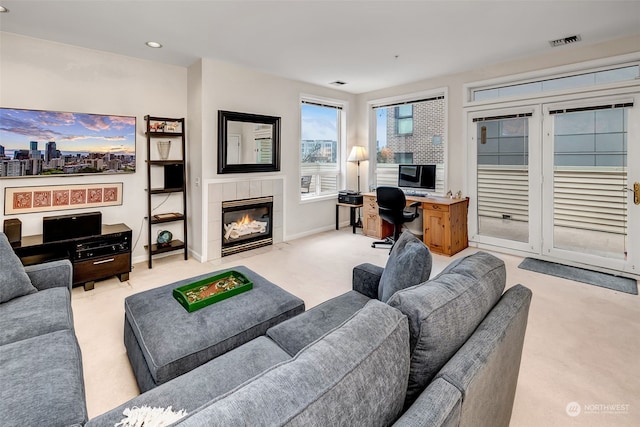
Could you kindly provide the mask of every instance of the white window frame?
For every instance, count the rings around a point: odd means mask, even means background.
[[[444,130],[442,138],[445,142],[443,162],[444,168],[443,185],[445,189],[448,188],[448,155],[449,149],[448,128],[448,120],[449,110],[448,106],[449,98],[448,87],[442,87],[429,90],[417,92],[409,94],[377,99],[367,102],[368,116],[368,133],[369,137],[368,146],[371,161],[369,161],[368,182],[370,183],[370,187],[377,184],[374,179],[376,175],[377,162],[374,155],[377,151],[376,140],[376,118],[375,109],[388,104],[416,102],[422,99],[440,96],[444,96]]]
[[[345,187],[346,177],[346,162],[347,132],[347,121],[349,106],[348,101],[338,99],[328,98],[307,94],[301,94],[299,101],[299,118],[298,157],[298,183],[300,183],[302,178],[302,163],[301,152],[302,132],[302,120],[301,107],[304,102],[323,105],[337,108],[340,114],[338,126],[339,126],[337,146],[338,147],[337,164],[337,187],[335,191],[325,193],[318,195],[304,196],[304,193],[299,193],[299,203],[302,204],[320,201],[336,199],[339,189]],[[330,175],[327,171],[326,175]]]
[[[581,74],[628,66],[640,65],[640,52],[630,54],[606,58],[529,72],[501,77],[493,79],[468,83],[463,85],[463,107],[471,107],[498,104],[503,104],[514,101],[541,99],[564,95],[575,96],[584,93],[593,93],[599,91],[607,91],[612,89],[632,87],[638,85],[638,80],[633,80],[578,87],[503,97],[477,101],[472,100],[475,91],[535,82],[550,79],[566,77]]]

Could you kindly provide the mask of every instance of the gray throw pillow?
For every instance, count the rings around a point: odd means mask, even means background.
[[[26,273],[24,268],[20,260],[11,247],[5,234],[0,232],[0,303],[4,303],[15,298],[32,293],[37,292],[37,289],[32,285],[29,277]]]
[[[404,231],[393,247],[381,277],[378,289],[378,299],[383,302],[387,302],[395,292],[421,283],[428,280],[432,269],[432,256],[427,246],[420,240],[408,231]]]

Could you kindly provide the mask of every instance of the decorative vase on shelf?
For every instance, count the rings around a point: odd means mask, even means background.
[[[157,146],[159,154],[161,160],[166,160],[168,159],[171,146],[171,142],[170,140],[168,141],[157,141]]]
[[[167,230],[161,230],[158,232],[157,239],[157,246],[160,247],[167,247],[171,245],[171,243],[173,236],[171,232]]]

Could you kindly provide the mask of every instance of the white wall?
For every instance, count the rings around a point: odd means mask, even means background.
[[[355,95],[336,90],[281,78],[230,64],[207,59],[203,59],[189,68],[189,86],[192,94],[191,85],[201,86],[202,108],[197,118],[190,112],[190,119],[202,123],[201,135],[195,136],[191,132],[191,138],[201,139],[201,151],[192,150],[190,154],[190,164],[201,164],[192,168],[202,170],[201,179],[242,177],[246,174],[217,174],[217,137],[218,127],[217,118],[218,110],[224,110],[281,117],[281,174],[285,174],[285,212],[286,222],[284,226],[285,240],[331,228],[335,220],[335,199],[308,203],[299,203],[300,111],[300,95],[307,94],[347,101],[351,107],[355,102]],[[348,135],[347,142],[349,146],[354,144],[355,127],[350,116],[351,123],[347,128]],[[202,248],[202,236],[194,236],[192,241],[197,252]],[[252,179],[261,174],[252,174]],[[202,211],[202,205],[195,210]],[[207,200],[200,200],[201,204]]]
[[[125,185],[123,206],[101,208],[104,223],[124,222],[133,229],[134,241],[141,236],[134,252],[134,263],[145,260],[146,227],[143,219],[146,215],[146,143],[144,135],[144,114],[187,118],[187,151],[189,192],[189,246],[194,257],[203,252],[203,206],[202,181],[217,177],[217,115],[218,109],[278,116],[282,117],[282,173],[285,177],[285,240],[328,229],[334,225],[335,200],[306,203],[299,202],[299,181],[300,95],[305,94],[347,101],[347,154],[352,144],[368,145],[368,116],[367,101],[444,87],[448,87],[448,188],[465,191],[466,182],[462,103],[464,83],[634,52],[640,45],[640,35],[596,45],[575,45],[551,51],[547,54],[359,95],[280,78],[233,65],[202,58],[188,68],[173,66],[0,32],[0,105],[4,107],[127,115],[135,115],[138,121],[137,148],[137,173],[125,176],[97,176],[40,178],[0,179],[0,200],[4,206],[4,187],[10,187],[121,181]],[[24,235],[41,233],[41,219],[47,213],[20,215]],[[347,163],[348,188],[354,188],[356,179],[355,164]],[[368,187],[367,173],[368,161],[361,165],[363,190]],[[0,208],[0,222],[13,216],[3,216]],[[59,211],[52,214],[71,213],[75,211]]]
[[[448,144],[447,177],[447,189],[451,189],[454,193],[461,189],[466,195],[466,157],[463,108],[464,94],[464,84],[533,71],[636,52],[640,49],[640,35],[593,45],[571,45],[554,49],[550,48],[547,54],[515,60],[491,66],[413,83],[358,95],[357,100],[357,139],[364,144],[368,144],[369,132],[369,110],[366,104],[373,100],[441,88],[448,87],[448,126],[447,130]],[[367,188],[369,183],[363,172],[361,188]]]
[[[6,218],[19,218],[23,225],[23,235],[40,234],[42,230],[42,216],[92,211],[96,209],[74,210],[4,216],[4,188],[9,187],[75,184],[101,182],[123,182],[123,206],[99,208],[103,216],[103,223],[125,223],[132,229],[134,242],[141,236],[133,253],[134,263],[146,259],[146,223],[142,220],[146,215],[146,146],[144,116],[148,114],[169,117],[187,117],[187,71],[184,67],[171,66],[148,61],[0,32],[1,57],[0,66],[0,106],[5,107],[133,116],[137,116],[136,157],[136,173],[128,175],[41,177],[0,179],[0,223]]]

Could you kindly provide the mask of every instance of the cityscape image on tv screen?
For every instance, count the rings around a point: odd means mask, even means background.
[[[0,178],[15,177],[81,174],[97,174],[130,173],[135,172],[135,148],[136,118],[132,116],[107,115],[20,109],[0,108]]]

